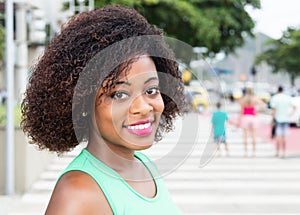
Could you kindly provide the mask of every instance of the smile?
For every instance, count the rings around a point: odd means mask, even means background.
[[[152,122],[147,122],[145,123],[140,123],[138,124],[125,126],[125,127],[130,133],[140,136],[146,136],[152,133],[153,127]]]
[[[130,126],[126,126],[126,128],[134,130],[142,130],[150,127],[151,125],[150,121],[149,123],[141,124],[132,126],[128,125]]]

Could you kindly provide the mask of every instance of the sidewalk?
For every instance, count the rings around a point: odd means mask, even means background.
[[[21,201],[21,195],[11,195],[13,196],[0,195],[0,214],[2,215],[6,215],[14,208],[18,206]]]
[[[0,195],[0,215],[42,215],[45,210],[55,184],[57,179],[62,171],[81,150],[81,147],[79,147],[66,154],[61,157],[55,157],[52,161],[42,173],[37,181],[36,180],[29,190],[22,194],[17,194],[9,196],[5,195]]]

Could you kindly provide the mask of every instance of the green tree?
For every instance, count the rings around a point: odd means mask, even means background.
[[[252,19],[245,9],[247,7],[260,8],[260,0],[95,0],[95,7],[100,7],[109,4],[119,4],[129,6],[134,8],[147,18],[149,22],[163,29],[167,34],[166,36],[173,37],[185,42],[192,46],[204,46],[208,48],[208,54],[213,55],[221,51],[228,53],[233,52],[235,48],[244,44],[244,35],[249,35],[253,36],[252,31],[255,25]]]
[[[289,27],[283,34],[280,39],[273,39],[269,40],[266,44],[268,48],[264,52],[257,56],[256,60],[256,64],[263,62],[265,62],[271,66],[274,73],[281,71],[287,72],[290,76],[291,80],[291,83],[294,87],[294,83],[297,76],[300,76],[300,63],[299,59],[300,53],[300,29],[292,28]]]

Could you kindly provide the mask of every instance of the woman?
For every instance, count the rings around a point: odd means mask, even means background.
[[[252,89],[250,88],[246,88],[245,91],[245,96],[239,100],[241,106],[240,111],[239,125],[243,130],[243,134],[244,132],[243,138],[245,150],[245,157],[249,156],[248,155],[248,151],[247,147],[248,143],[248,137],[249,135],[252,139],[253,152],[252,156],[255,157],[256,149],[256,128],[258,127],[259,123],[256,114],[256,110],[258,107],[260,111],[261,110],[265,109],[266,104],[255,96]]]
[[[46,211],[47,215],[56,214],[129,214],[182,214],[174,204],[155,166],[146,155],[136,151],[146,149],[152,146],[154,140],[160,140],[163,133],[171,130],[174,118],[182,113],[184,97],[183,86],[177,64],[171,51],[163,41],[162,32],[147,22],[142,16],[132,9],[119,6],[106,6],[106,7],[82,13],[72,18],[57,37],[52,40],[33,70],[22,106],[23,120],[21,126],[30,138],[32,143],[37,145],[42,149],[62,153],[69,151],[84,141],[88,144],[82,151],[71,163],[62,174],[58,180]]]

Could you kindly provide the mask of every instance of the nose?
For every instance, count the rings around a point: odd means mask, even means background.
[[[129,108],[130,113],[135,114],[140,114],[145,115],[152,111],[153,111],[153,106],[146,100],[148,99],[143,96],[145,95],[138,95],[132,102],[131,106],[130,104],[130,110]]]

